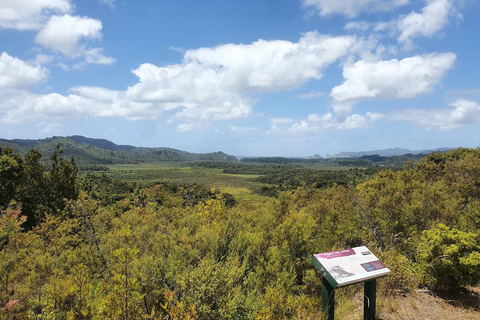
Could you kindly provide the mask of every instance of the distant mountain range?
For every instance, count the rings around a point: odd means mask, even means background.
[[[9,147],[19,154],[26,154],[29,150],[34,149],[40,151],[45,157],[49,157],[53,152],[56,146],[59,144],[64,151],[64,157],[68,157],[74,156],[78,164],[120,164],[154,162],[163,161],[175,162],[188,161],[218,161],[222,162],[231,161],[237,161],[237,157],[220,152],[197,154],[170,148],[166,148],[160,147],[156,148],[136,147],[128,145],[118,145],[110,141],[103,139],[94,139],[76,135],[65,137],[53,137],[44,139],[34,140],[15,139],[11,140],[4,139],[0,139],[0,147]]]
[[[108,140],[102,139],[89,138],[78,135],[63,137],[54,137],[43,139],[34,140],[26,139],[16,139],[10,140],[4,139],[0,139],[0,147],[9,147],[21,154],[26,154],[29,150],[34,149],[40,151],[45,157],[49,157],[53,152],[56,146],[59,144],[64,151],[64,157],[68,157],[74,156],[76,160],[79,164],[92,164],[96,165],[109,164],[120,164],[154,162],[212,161],[222,162],[237,161],[237,157],[222,152],[204,153],[192,153],[171,148],[160,147],[156,148],[138,147],[127,145],[118,145]],[[354,158],[359,158],[365,156],[377,155],[381,157],[389,157],[407,155],[429,154],[435,152],[441,152],[451,150],[451,148],[442,148],[431,150],[427,149],[423,150],[412,150],[401,148],[390,148],[390,149],[356,152],[342,152],[337,154],[325,156],[328,159],[335,158],[339,159]],[[320,155],[316,154],[308,159],[323,159]]]
[[[387,157],[398,156],[409,154],[415,155],[422,154],[430,154],[436,152],[442,152],[451,150],[451,148],[426,149],[422,150],[411,150],[403,148],[395,147],[397,148],[391,148],[382,150],[378,150],[357,152],[343,152],[333,155],[327,154],[326,158],[358,158],[363,156],[378,155],[383,157]]]

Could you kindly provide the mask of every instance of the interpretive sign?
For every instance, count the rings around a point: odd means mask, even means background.
[[[364,320],[374,320],[376,311],[376,278],[382,277],[388,275],[390,271],[367,247],[363,246],[354,248],[314,254],[312,261],[322,274],[322,298],[323,320],[334,320],[335,298],[335,289],[341,287],[357,283],[364,283]]]
[[[335,288],[366,281],[385,276],[391,272],[366,246],[359,247],[343,250],[333,251],[324,253],[314,254],[313,262],[332,287]]]

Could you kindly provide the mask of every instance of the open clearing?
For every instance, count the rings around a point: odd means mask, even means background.
[[[246,174],[227,174],[223,172],[223,169],[215,168],[194,167],[179,163],[143,163],[141,164],[121,164],[108,166],[109,170],[106,174],[113,178],[126,181],[141,181],[146,183],[163,182],[172,182],[180,184],[197,184],[209,189],[213,187],[222,192],[231,194],[238,199],[251,199],[257,197],[252,191],[266,185],[252,180],[260,175]]]

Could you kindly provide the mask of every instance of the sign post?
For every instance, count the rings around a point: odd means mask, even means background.
[[[376,279],[371,280],[367,281],[364,284],[364,319],[367,320],[375,320],[376,310]]]
[[[316,267],[322,274],[322,302],[323,320],[334,320],[334,292],[336,288],[358,283],[364,283],[364,320],[374,320],[376,311],[376,279],[388,275],[390,271],[367,247],[363,246],[344,250],[340,250],[317,254],[314,254],[312,261]]]
[[[335,290],[327,280],[324,276],[322,279],[322,302],[323,320],[332,320],[334,319],[335,297]]]

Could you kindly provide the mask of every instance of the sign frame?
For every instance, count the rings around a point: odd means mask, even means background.
[[[322,274],[322,298],[323,320],[334,320],[334,292],[336,288],[360,283],[364,283],[364,320],[374,320],[376,311],[376,279],[388,275],[391,271],[365,246],[362,246],[348,249],[332,251],[313,255],[312,261],[315,266]]]

